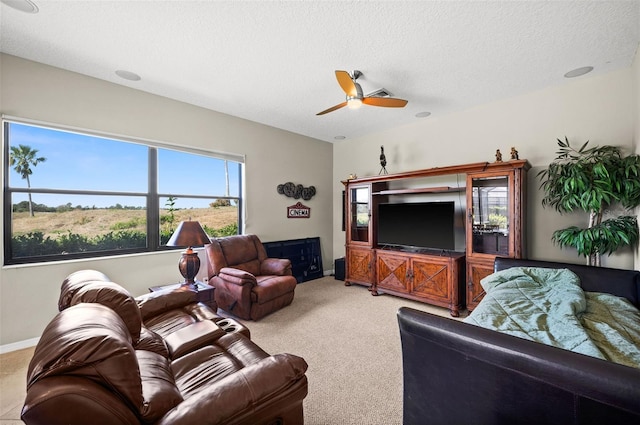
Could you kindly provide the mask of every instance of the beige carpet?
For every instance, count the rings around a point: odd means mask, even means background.
[[[397,309],[404,305],[449,317],[448,310],[387,295],[373,297],[365,287],[355,286],[345,287],[343,282],[326,277],[298,284],[293,304],[264,318],[258,322],[245,322],[252,334],[252,339],[271,354],[287,352],[304,357],[308,364],[309,393],[304,403],[306,425],[393,425],[402,423],[402,367],[400,342],[396,316]],[[25,393],[26,370],[33,348],[0,355],[0,425],[21,424],[19,416]]]
[[[402,424],[402,365],[400,341],[396,313],[400,306],[406,306],[450,317],[448,310],[388,295],[372,296],[365,287],[357,286],[344,287],[344,282],[327,277],[298,284],[293,304],[254,323],[247,323],[252,333],[252,339],[270,353],[288,352],[302,356],[308,363],[309,394],[305,400],[305,425],[387,425]]]

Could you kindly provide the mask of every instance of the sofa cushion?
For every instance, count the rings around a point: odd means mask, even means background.
[[[163,338],[165,338],[175,331],[191,325],[191,324],[196,323],[196,319],[182,309],[173,309],[147,319],[144,324],[146,327],[159,335]]]
[[[213,344],[187,354],[171,362],[171,368],[175,377],[176,383],[184,398],[187,399],[204,390],[210,385],[236,372],[269,356],[266,352],[250,340],[239,334],[227,334],[217,339]]]
[[[169,358],[169,352],[165,342],[163,338],[158,334],[150,329],[143,326],[141,329],[141,334],[138,343],[133,347],[137,350],[144,350],[153,352],[161,355],[166,358]]]
[[[295,278],[291,276],[258,276],[258,285],[252,290],[252,301],[261,304],[265,303],[290,292],[294,292],[297,285],[297,282]]]
[[[217,239],[226,260],[226,265],[239,269],[244,270],[254,275],[260,274],[260,263],[262,259],[259,256],[258,249],[255,244],[254,239],[251,235],[239,235],[237,236]]]
[[[209,423],[209,407],[214,402],[217,424],[303,424],[302,399],[307,395],[307,380],[304,374],[308,366],[304,359],[290,354],[278,354],[264,359],[255,364],[210,384],[205,391],[188,398],[159,421],[157,425],[192,424],[200,424]],[[286,411],[277,407],[284,406]]]
[[[229,266],[239,270],[246,272],[252,275],[260,275],[260,261],[256,259],[241,263],[234,264]]]
[[[216,313],[217,307],[215,312],[210,306],[205,304],[201,302],[199,303],[193,303],[183,307],[181,310],[187,314],[193,317],[196,321],[211,320],[217,321],[222,318]]]
[[[121,286],[112,282],[94,281],[88,283],[77,290],[70,302],[70,306],[81,303],[98,303],[106,306],[113,310],[119,315],[126,325],[132,337],[133,343],[136,344],[140,337],[140,333],[142,322],[140,311],[135,300],[128,291]]]
[[[131,406],[138,408],[143,403],[142,388],[136,355],[131,342],[131,336],[125,324],[115,312],[104,305],[93,303],[82,303],[67,308],[56,315],[44,330],[28,369],[27,388],[37,381],[49,376],[62,375],[75,375],[82,376],[115,391]]]
[[[168,359],[156,353],[139,349],[136,353],[140,370],[140,374],[142,385],[143,403],[140,408],[139,414],[144,421],[148,423],[154,423],[167,412],[184,400],[175,384],[175,383]]]
[[[287,259],[271,258],[266,258],[261,265],[261,275],[292,275],[292,267],[291,260]]]
[[[254,285],[257,283],[256,276],[253,274],[244,270],[233,267],[225,267],[220,270],[219,277],[227,281],[234,283],[238,285],[243,285],[247,284]]]
[[[145,323],[149,317],[156,315],[160,313],[180,308],[193,303],[197,303],[197,292],[189,286],[181,286],[176,289],[167,289],[153,292],[136,297],[142,318]]]
[[[225,352],[229,353],[242,368],[258,362],[262,359],[267,357],[270,355],[255,343],[241,335],[237,334],[229,334],[220,338],[216,341],[216,345],[222,348]]]
[[[187,354],[175,360],[171,364],[171,368],[175,377],[176,384],[184,398],[187,399],[200,392],[212,383],[217,381],[240,370],[241,366],[235,362],[233,357],[224,352],[224,350],[215,345],[209,345],[193,352]]]
[[[631,303],[640,308],[640,273],[635,270],[616,269],[612,268],[588,266],[581,264],[575,264],[561,263],[550,261],[546,261],[497,257],[494,263],[494,270],[498,271],[517,266],[530,267],[567,268],[576,274],[580,279],[580,285],[585,291],[592,292],[602,292],[611,294],[628,299]]]
[[[70,302],[76,291],[88,283],[93,281],[108,282],[111,280],[103,273],[95,270],[88,269],[75,272],[69,275],[62,283],[59,297],[58,306],[59,312],[67,308],[71,305]]]

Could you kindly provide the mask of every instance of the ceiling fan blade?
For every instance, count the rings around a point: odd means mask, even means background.
[[[355,84],[349,73],[345,71],[336,70],[335,73],[338,81],[341,87],[347,96],[356,97],[357,95],[357,89]]]
[[[347,105],[347,101],[343,102],[330,108],[316,114],[317,116],[325,114],[341,108]]]
[[[366,97],[362,100],[364,104],[373,106],[388,107],[404,107],[408,102],[407,100],[399,99],[395,98],[381,97]]]

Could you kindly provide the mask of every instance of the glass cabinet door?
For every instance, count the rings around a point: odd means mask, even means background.
[[[509,237],[511,216],[508,183],[508,176],[497,176],[493,177],[472,178],[471,207],[470,215],[472,236],[472,253],[503,255],[509,255]]]
[[[370,189],[367,185],[363,187],[355,187],[351,189],[350,198],[350,225],[351,241],[360,242],[369,242],[370,212]]]

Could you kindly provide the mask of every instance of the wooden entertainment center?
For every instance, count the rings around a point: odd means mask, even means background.
[[[472,310],[485,294],[479,280],[493,272],[493,261],[496,256],[520,258],[524,255],[526,180],[526,174],[530,166],[526,159],[491,163],[485,162],[433,168],[401,173],[351,179],[343,182],[345,189],[346,270],[345,285],[357,284],[368,286],[373,296],[382,292],[448,308],[452,316],[457,317],[464,308]],[[464,200],[464,250],[432,249],[428,247],[391,247],[378,244],[378,206],[384,203],[411,203],[413,199],[446,196],[463,194],[458,201]],[[457,180],[452,184],[443,185],[442,181],[453,177]],[[464,187],[458,182],[461,175],[464,180]]]

